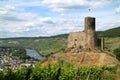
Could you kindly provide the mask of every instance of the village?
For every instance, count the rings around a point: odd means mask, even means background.
[[[6,48],[1,47],[3,48],[0,47],[0,71],[4,71],[7,67],[8,68],[12,70],[16,69],[23,66],[30,67],[28,66],[34,67],[34,66],[38,61],[37,60],[26,55],[24,55],[25,54],[23,51],[21,54],[23,55],[20,55],[16,54],[19,53],[18,51],[20,50],[18,49],[8,47]],[[24,54],[22,54],[23,53],[24,53]]]

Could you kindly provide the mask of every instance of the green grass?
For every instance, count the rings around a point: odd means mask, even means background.
[[[58,36],[56,37],[42,38],[30,38],[26,39],[28,38],[24,39],[23,38],[17,39],[1,39],[0,42],[0,46],[9,46],[20,47],[31,48],[36,50],[43,55],[48,55],[52,53],[54,53],[61,50],[66,48],[67,46],[67,36]],[[120,37],[110,37],[112,38],[105,37],[105,47],[108,48],[112,53],[112,51],[120,46]],[[13,43],[10,43],[11,42]]]
[[[60,34],[62,35],[58,35],[50,37],[37,37],[21,38],[14,38],[0,39],[0,46],[8,46],[21,47],[34,49],[36,50],[43,55],[51,55],[49,54],[54,53],[64,49],[67,47],[67,40],[68,34]],[[115,28],[104,31],[98,31],[97,33],[98,37],[102,36],[103,37],[104,35],[105,41],[105,47],[109,49],[112,52],[114,52],[112,51],[120,46],[120,27],[116,28]]]
[[[69,35],[64,34],[66,35],[60,35],[52,37],[47,37],[31,38],[12,38],[4,39],[0,39],[0,46],[7,46],[20,47],[29,48],[37,50],[40,54],[45,55],[49,55],[51,54],[59,51],[66,48],[67,46],[67,36]],[[107,36],[103,37],[105,38],[105,47],[109,49],[112,52],[114,52],[112,51],[120,46],[120,37],[118,34],[117,37],[115,33],[114,35],[116,36]],[[120,78],[119,76],[120,72],[120,67],[119,67],[116,73],[112,73],[108,71],[105,71],[104,75],[104,77],[105,75],[104,80],[115,80],[115,78],[117,78],[116,80],[119,80]],[[117,30],[117,32],[120,31],[120,30]],[[108,34],[112,34],[112,30],[111,33]],[[98,33],[100,34],[103,32]],[[100,36],[102,36],[101,34]]]
[[[42,37],[38,38],[16,38],[10,39],[12,38],[6,39],[0,39],[0,46],[9,46],[12,47],[10,46],[15,47],[21,47],[35,49],[36,50],[43,55],[49,55],[49,54],[57,52],[61,50],[61,49],[65,49],[67,44],[67,36],[62,35],[60,36],[48,37],[44,38],[46,37],[40,38]]]
[[[120,37],[120,27],[115,27],[117,28],[113,28],[102,32],[98,32],[99,36],[110,37]]]
[[[105,47],[107,48],[112,52],[114,52],[112,51],[120,46],[120,37],[113,37],[111,38],[105,38]]]

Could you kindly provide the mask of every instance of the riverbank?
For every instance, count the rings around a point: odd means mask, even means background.
[[[22,66],[28,66],[26,67],[30,66],[34,66],[38,61],[43,60],[46,58],[40,55],[34,50],[21,48],[9,47],[0,47],[0,71],[4,71],[7,67],[8,68],[12,70]]]
[[[33,58],[40,60],[44,60],[46,58],[44,56],[40,55],[37,51],[30,49],[26,49],[26,55],[27,55]]]

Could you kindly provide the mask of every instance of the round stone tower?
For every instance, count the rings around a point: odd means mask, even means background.
[[[85,17],[85,30],[84,30],[86,34],[86,47],[87,49],[94,50],[96,45],[97,37],[95,31],[95,18],[93,17]]]

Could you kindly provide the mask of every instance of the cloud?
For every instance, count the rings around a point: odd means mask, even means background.
[[[34,19],[37,15],[33,14],[34,13],[25,12],[19,9],[15,8],[15,6],[7,5],[3,6],[0,8],[0,20],[4,22],[5,21],[21,21],[30,20]]]
[[[14,11],[15,9],[15,7],[14,6],[6,5],[2,7],[0,7],[0,15],[6,14],[10,11]]]
[[[1,28],[0,32],[5,31],[9,33],[8,35],[7,33],[6,36],[13,37],[23,37],[28,36],[26,37],[37,36],[47,36],[61,34],[68,33],[74,31],[80,31],[84,29],[84,19],[85,13],[80,13],[82,14],[77,13],[73,15],[73,14],[64,13],[64,15],[59,14],[61,15],[57,17],[43,17],[39,16],[33,17],[33,18],[31,17],[32,13],[29,13],[28,18],[29,17],[33,19],[28,19],[24,20],[25,17],[26,19],[25,15],[20,16],[22,15],[14,16],[15,17],[23,17],[23,19],[21,21],[8,21],[4,22],[4,25],[3,22],[0,22],[1,26],[0,27]],[[109,17],[105,17],[103,22],[103,17],[98,19],[97,20],[97,30],[101,30],[110,28],[116,26],[113,24],[119,24],[115,22],[112,21],[116,19],[113,17],[110,21]],[[27,16],[28,12],[24,12],[19,14],[26,14]],[[4,35],[5,35],[5,33],[0,33]],[[15,13],[18,14],[20,13]],[[109,23],[109,27],[108,25]],[[86,14],[87,16],[87,13]]]
[[[21,7],[25,6],[23,7],[27,6],[25,7],[34,6],[41,6],[41,2],[44,0],[19,0],[21,1],[17,1],[16,4],[13,5],[18,6],[23,6]]]
[[[119,1],[117,0],[64,0],[66,1],[62,0],[43,0],[42,3],[42,4],[46,5],[54,11],[59,11],[60,12],[65,10],[74,9],[86,9],[100,7],[113,2],[115,1]]]
[[[119,7],[115,9],[116,13],[120,13],[120,5]]]
[[[23,32],[31,30],[30,29],[30,28],[25,26],[25,24],[29,23],[27,22],[32,22],[33,20],[38,18],[39,17],[35,14],[28,12],[26,12],[15,7],[16,6],[7,5],[3,5],[5,6],[1,6],[0,9],[0,32],[3,32],[1,34],[4,35],[5,33],[4,32],[9,32],[11,34],[12,33],[16,33],[17,35],[17,32]]]
[[[64,12],[60,13],[52,12],[52,14],[50,10],[46,11],[47,12],[47,16],[43,14],[44,13],[44,8],[48,7],[53,10],[56,11],[61,11],[77,9],[86,9],[90,8],[99,7],[107,4],[116,0],[64,0],[66,1],[58,0],[32,0],[28,2],[27,2],[23,0],[23,2],[21,1],[17,1],[20,2],[18,6],[18,3],[14,5],[8,4],[10,5],[5,5],[0,7],[0,37],[21,37],[44,36],[48,36],[55,35],[59,34],[68,33],[72,31],[78,31],[83,30],[84,26],[84,17],[90,15],[91,17],[90,13],[98,19],[97,22],[97,30],[101,30],[106,29],[120,25],[119,19],[118,18],[120,17],[115,17],[112,13],[111,15],[111,11],[105,10],[103,11],[99,10],[92,12],[92,10],[89,14],[87,11],[79,12],[80,11],[73,13],[75,12]],[[36,10],[42,7],[43,12],[42,14],[40,10],[37,11],[39,12],[33,12],[32,10],[28,10],[29,8],[31,9],[31,6],[36,6]],[[115,20],[119,20],[118,22]],[[34,7],[32,7],[33,10]],[[112,17],[110,16],[113,15]],[[109,17],[106,17],[107,16]],[[114,21],[116,22],[113,22]]]
[[[42,23],[50,24],[54,24],[54,22],[51,17],[45,17],[43,18],[39,18],[39,20],[38,21]]]

